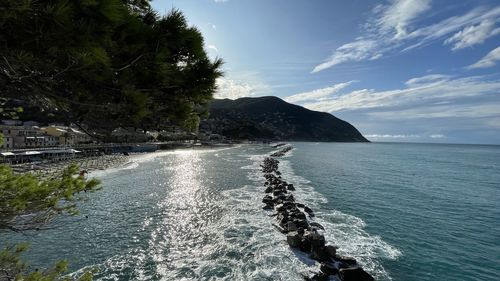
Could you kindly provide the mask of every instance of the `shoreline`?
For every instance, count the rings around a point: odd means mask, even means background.
[[[41,178],[49,179],[58,176],[67,167],[72,164],[76,164],[81,172],[85,171],[90,175],[96,172],[104,171],[112,169],[119,169],[135,163],[134,159],[146,155],[162,152],[190,149],[198,149],[219,148],[234,147],[234,144],[204,144],[204,145],[184,147],[185,146],[176,146],[167,148],[159,149],[155,151],[123,153],[118,153],[95,156],[88,156],[58,161],[44,161],[10,165],[7,164],[14,172],[20,174],[31,173]]]

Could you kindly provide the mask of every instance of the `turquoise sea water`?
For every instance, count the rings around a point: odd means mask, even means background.
[[[138,156],[133,164],[124,169],[93,173],[102,179],[104,189],[88,196],[88,201],[82,204],[80,218],[61,218],[46,230],[24,235],[0,232],[1,244],[29,241],[32,246],[26,257],[35,268],[47,266],[62,258],[69,259],[74,274],[93,267],[100,269],[97,280],[302,280],[301,274],[314,269],[314,264],[304,256],[288,248],[284,236],[273,228],[270,213],[262,210],[263,180],[259,167],[263,158],[274,150],[267,146],[254,145],[220,149],[202,149],[161,152]],[[342,254],[353,256],[379,280],[500,280],[500,146],[405,144],[293,143],[295,149],[280,162],[280,168],[285,179],[296,186],[295,198],[315,210],[317,221],[325,226],[327,241],[337,244]]]

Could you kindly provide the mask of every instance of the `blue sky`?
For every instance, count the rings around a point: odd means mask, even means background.
[[[353,124],[372,141],[392,141],[500,144],[500,2],[496,0],[391,0],[370,1],[362,0],[338,1],[270,0],[155,0],[152,6],[163,15],[174,7],[183,10],[190,24],[197,26],[204,35],[206,47],[211,56],[224,58],[225,77],[219,80],[218,98],[273,95],[313,110],[328,112]]]

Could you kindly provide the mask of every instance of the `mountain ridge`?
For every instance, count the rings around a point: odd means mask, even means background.
[[[307,141],[342,142],[368,142],[354,126],[347,122],[336,117],[329,113],[313,111],[297,105],[291,104],[277,97],[270,96],[262,97],[245,97],[234,100],[226,99],[214,99],[209,106],[210,116],[201,123],[201,128],[234,139],[242,139],[259,140],[263,139],[274,140]]]

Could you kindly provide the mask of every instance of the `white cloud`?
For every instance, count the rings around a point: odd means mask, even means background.
[[[235,80],[222,77],[222,78],[217,79],[217,90],[215,94],[214,93],[214,98],[223,99],[227,98],[230,99],[237,99],[243,97],[260,96],[258,95],[266,94],[270,92],[270,88],[268,85],[261,83],[254,83],[244,82],[240,80]]]
[[[370,117],[379,119],[394,120],[396,117],[398,120],[409,119],[425,119],[448,118],[455,118],[459,117],[464,118],[491,118],[500,116],[498,109],[500,106],[500,102],[490,102],[486,104],[461,104],[458,106],[419,106],[421,107],[394,111],[395,110],[385,110],[367,113]]]
[[[323,70],[327,69],[333,66],[344,62],[351,61],[359,61],[369,59],[378,59],[381,55],[376,51],[378,48],[378,44],[375,40],[371,40],[359,39],[359,40],[349,43],[343,45],[336,49],[336,50],[332,56],[324,62],[316,66],[312,71],[312,73],[316,73]]]
[[[348,82],[340,83],[329,87],[318,89],[311,91],[297,94],[284,98],[284,100],[288,102],[293,103],[304,101],[313,100],[320,101],[326,99],[332,94],[336,93],[342,89],[346,87],[355,82],[356,81],[350,81]]]
[[[444,138],[446,137],[446,136],[442,134],[433,134],[428,137],[435,139]]]
[[[497,21],[498,17],[500,17],[500,6],[496,7],[497,8],[490,9],[483,7],[477,8],[470,11],[465,14],[458,16],[454,16],[437,23],[428,26],[422,27],[408,34],[407,38],[417,40],[418,42],[411,45],[403,50],[404,51],[410,50],[424,45],[460,30],[468,26],[480,24],[482,21],[488,20]]]
[[[431,0],[392,0],[392,4],[386,7],[385,9],[382,7],[378,8],[382,11],[382,15],[377,21],[383,31],[394,32],[394,38],[397,39],[404,38],[407,34],[407,28],[415,18],[424,12],[430,9],[430,4]]]
[[[491,51],[484,57],[477,62],[467,67],[469,69],[482,68],[486,68],[495,66],[500,59],[500,47],[498,47]]]
[[[218,53],[219,52],[218,48],[214,45],[209,45],[206,47],[210,50],[212,50]]]
[[[500,80],[485,81],[484,77],[480,76],[451,79],[437,83],[414,83],[420,79],[426,81],[425,75],[424,78],[413,78],[413,83],[408,83],[406,88],[383,91],[376,91],[372,89],[364,89],[358,90],[339,96],[335,96],[328,99],[302,104],[306,107],[312,110],[331,112],[344,110],[373,109],[380,109],[399,106],[410,106],[414,108],[421,104],[433,104],[441,102],[448,102],[460,98],[475,97],[496,94],[500,91]],[[414,114],[418,113],[421,108],[416,108]],[[443,105],[443,108],[448,108],[453,105]],[[475,109],[480,110],[480,108]]]
[[[412,78],[406,81],[405,83],[408,87],[412,87],[425,85],[430,84],[439,83],[447,81],[452,77],[448,75],[436,74],[430,74],[432,75],[428,75],[420,77]]]
[[[214,2],[218,3],[222,3],[230,1],[228,0],[214,0]]]
[[[217,26],[216,25],[212,23],[208,23],[208,24],[212,29],[216,30],[217,28]]]
[[[462,30],[456,33],[451,37],[447,39],[444,43],[446,45],[453,45],[451,50],[457,50],[472,46],[478,44],[483,43],[487,39],[500,33],[500,28],[495,28],[495,22],[491,19],[484,19],[480,24],[476,25],[467,26]]]
[[[374,134],[370,134],[368,135],[364,135],[366,138],[371,139],[382,139],[380,138],[399,139],[414,138],[418,138],[422,137],[420,135],[412,134]]]
[[[446,138],[446,136],[442,134],[421,135],[419,134],[368,134],[363,136],[371,140],[379,140],[384,139],[389,140],[394,139],[415,139],[424,138],[439,139]]]
[[[358,38],[335,49],[332,55],[323,62],[314,67],[311,73],[316,73],[342,63],[350,62],[374,60],[378,59],[388,52],[404,52],[420,47],[447,36],[453,35],[445,40],[443,44],[450,45],[453,50],[457,50],[484,42],[488,38],[500,33],[500,28],[494,28],[500,18],[500,6],[492,8],[484,7],[477,8],[462,15],[450,17],[439,22],[425,26],[415,27],[419,16],[430,9],[431,0],[392,0],[390,5],[378,5],[374,10],[372,16],[366,23],[364,33]]]

